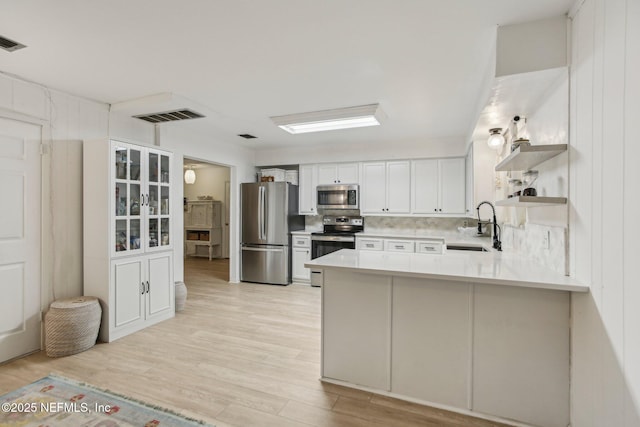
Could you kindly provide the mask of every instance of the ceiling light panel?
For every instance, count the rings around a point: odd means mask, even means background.
[[[296,134],[361,127],[374,126],[380,125],[383,114],[378,103],[368,105],[312,112],[272,117],[271,120],[280,128],[292,134]]]

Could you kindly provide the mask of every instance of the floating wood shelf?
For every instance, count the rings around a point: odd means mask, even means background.
[[[543,162],[556,156],[567,150],[567,144],[556,144],[552,145],[542,145],[520,146],[511,153],[495,167],[495,171],[526,171],[538,165]]]
[[[519,196],[502,200],[496,201],[496,206],[530,207],[547,206],[552,206],[563,205],[567,203],[567,198],[563,197],[548,197],[526,196]]]

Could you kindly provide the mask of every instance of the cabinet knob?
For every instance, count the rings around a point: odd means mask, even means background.
[[[437,209],[434,209],[434,212],[437,212]]]
[[[440,213],[442,210],[443,209],[439,209]]]

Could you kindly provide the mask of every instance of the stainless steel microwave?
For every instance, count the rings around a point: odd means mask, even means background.
[[[318,210],[323,209],[359,209],[359,186],[356,184],[334,184],[330,185],[320,185],[316,187],[317,191],[317,206]]]

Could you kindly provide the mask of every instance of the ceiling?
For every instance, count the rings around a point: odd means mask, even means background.
[[[494,70],[490,60],[497,26],[531,21],[564,15],[574,0],[189,0],[112,0],[103,2],[80,0],[1,0],[0,34],[29,46],[13,53],[0,51],[0,70],[66,92],[115,105],[161,93],[171,93],[189,107],[205,114],[207,118],[161,126],[186,126],[247,147],[266,148],[337,143],[433,141],[446,138],[468,138],[483,102],[487,75]],[[382,126],[289,136],[270,122],[270,116],[368,104],[379,102],[387,117]],[[162,111],[162,105],[141,102],[147,113]],[[240,132],[254,134],[258,139],[245,140],[237,136]]]

